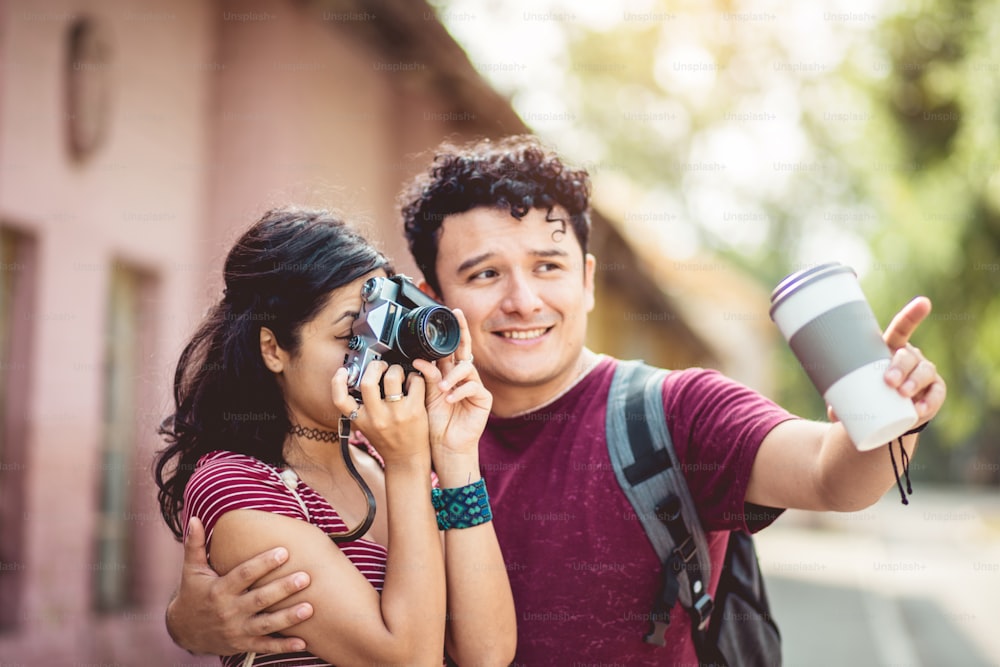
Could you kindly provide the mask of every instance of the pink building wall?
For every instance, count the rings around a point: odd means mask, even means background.
[[[18,606],[18,627],[0,633],[0,654],[5,664],[215,664],[211,659],[194,658],[170,644],[161,615],[179,574],[180,550],[159,518],[148,465],[160,443],[153,431],[169,408],[169,381],[179,351],[218,289],[220,263],[231,240],[268,206],[290,202],[339,208],[362,223],[403,268],[409,268],[393,203],[401,180],[416,168],[409,153],[428,149],[457,128],[436,120],[446,104],[412,77],[383,66],[387,58],[357,35],[356,26],[340,24],[300,2],[227,3],[157,0],[142,5],[106,0],[29,1],[9,0],[0,7],[0,223],[30,234],[37,248],[35,304],[27,316],[33,345],[25,396],[27,435],[19,485],[24,495],[22,562],[4,565],[19,568],[23,590],[19,599],[0,602]],[[135,429],[139,435],[129,479],[132,501],[127,516],[135,536],[134,608],[105,615],[93,611],[94,535],[97,515],[105,387],[105,336],[110,274],[116,261],[142,270],[154,281],[149,326],[154,349],[142,361]],[[89,158],[75,162],[66,145],[67,34],[74,19],[91,15],[108,35],[112,49],[109,64],[91,70],[109,84],[110,111],[105,140]]]
[[[247,225],[269,206],[291,201],[309,205],[342,209],[345,213],[369,223],[371,235],[384,237],[396,215],[392,205],[399,177],[389,180],[383,166],[394,159],[395,116],[393,82],[372,67],[379,55],[346,33],[338,34],[337,24],[322,20],[322,14],[275,8],[273,1],[241,3],[239,12],[277,17],[253,22],[216,21],[217,46],[214,57],[221,67],[212,73],[214,93],[208,115],[212,130],[212,164],[207,177],[212,186],[207,218],[212,241],[219,249],[227,246],[236,230]]]
[[[208,86],[197,64],[206,60],[213,44],[208,4],[152,2],[138,14],[119,2],[7,2],[4,7],[3,60],[5,64],[0,119],[0,222],[14,225],[34,236],[37,250],[35,306],[28,316],[34,337],[24,462],[23,597],[17,601],[19,629],[0,637],[0,656],[27,664],[71,664],[76,661],[136,659],[138,647],[164,649],[161,608],[176,569],[176,548],[151,548],[151,540],[167,545],[149,495],[148,458],[156,444],[152,430],[166,404],[162,377],[196,308],[190,297],[199,278],[174,266],[197,246],[208,184],[196,173],[176,168],[178,164],[204,162],[206,155]],[[157,310],[164,327],[156,333],[157,351],[140,386],[147,398],[135,420],[138,432],[133,513],[138,549],[136,564],[142,568],[140,606],[123,616],[98,617],[91,609],[91,581],[94,570],[93,537],[100,475],[99,446],[102,437],[104,338],[110,268],[119,260],[151,272],[158,284]],[[102,73],[112,82],[107,140],[87,162],[75,163],[67,153],[65,89],[67,32],[74,16],[88,13],[101,21],[111,37],[114,57]]]

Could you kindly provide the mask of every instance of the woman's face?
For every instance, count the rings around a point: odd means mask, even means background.
[[[326,303],[316,316],[302,325],[299,334],[299,348],[293,355],[279,348],[277,353],[283,362],[281,372],[276,376],[283,393],[291,421],[304,426],[333,430],[337,430],[340,411],[333,406],[331,379],[339,368],[343,366],[348,349],[347,344],[352,335],[352,326],[360,311],[362,303],[361,287],[368,278],[387,275],[380,269],[371,272],[342,287],[331,292]]]

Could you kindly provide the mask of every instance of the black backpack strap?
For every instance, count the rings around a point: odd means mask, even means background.
[[[711,575],[707,543],[691,496],[673,448],[663,407],[662,388],[667,371],[649,366],[639,361],[620,361],[617,366],[609,394],[606,419],[606,429],[610,460],[621,488],[632,505],[662,564],[662,581],[651,611],[651,630],[644,641],[662,646],[670,612],[678,599],[691,615],[695,633],[699,635],[706,628],[714,604],[706,589]]]

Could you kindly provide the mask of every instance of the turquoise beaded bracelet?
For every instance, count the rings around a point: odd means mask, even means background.
[[[462,487],[441,489],[433,488],[431,494],[432,505],[436,511],[436,519],[440,530],[468,528],[488,522],[492,520],[492,513],[484,479],[475,482]]]

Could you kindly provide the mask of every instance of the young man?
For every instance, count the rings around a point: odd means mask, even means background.
[[[587,252],[589,180],[585,171],[572,169],[530,137],[441,149],[432,168],[414,182],[405,195],[403,213],[409,246],[425,278],[427,290],[465,313],[472,333],[475,364],[494,399],[492,415],[480,444],[482,468],[496,512],[494,521],[514,593],[518,624],[518,664],[612,663],[634,665],[697,664],[688,614],[674,606],[664,649],[641,642],[661,566],[610,468],[604,429],[607,394],[617,361],[584,347],[588,312],[594,307],[594,257]],[[708,538],[714,573],[719,573],[729,530],[760,530],[778,515],[774,508],[855,511],[873,504],[896,482],[885,448],[859,454],[840,423],[819,423],[796,418],[763,397],[711,370],[687,369],[668,374],[663,397],[671,435]],[[294,585],[285,579],[248,595],[240,595],[268,566],[266,554],[247,564],[242,574],[220,580],[207,568],[198,540],[188,546],[180,593],[168,609],[168,625],[178,642],[191,650],[225,653],[253,646],[277,648],[296,640],[254,637],[261,632],[288,629],[307,608],[252,615],[280,601]],[[905,306],[883,334],[894,354],[884,380],[915,403],[921,425],[931,419],[941,407],[947,389],[932,363],[907,341],[930,309],[929,300],[919,297]],[[912,455],[917,437],[909,434],[901,444]]]

